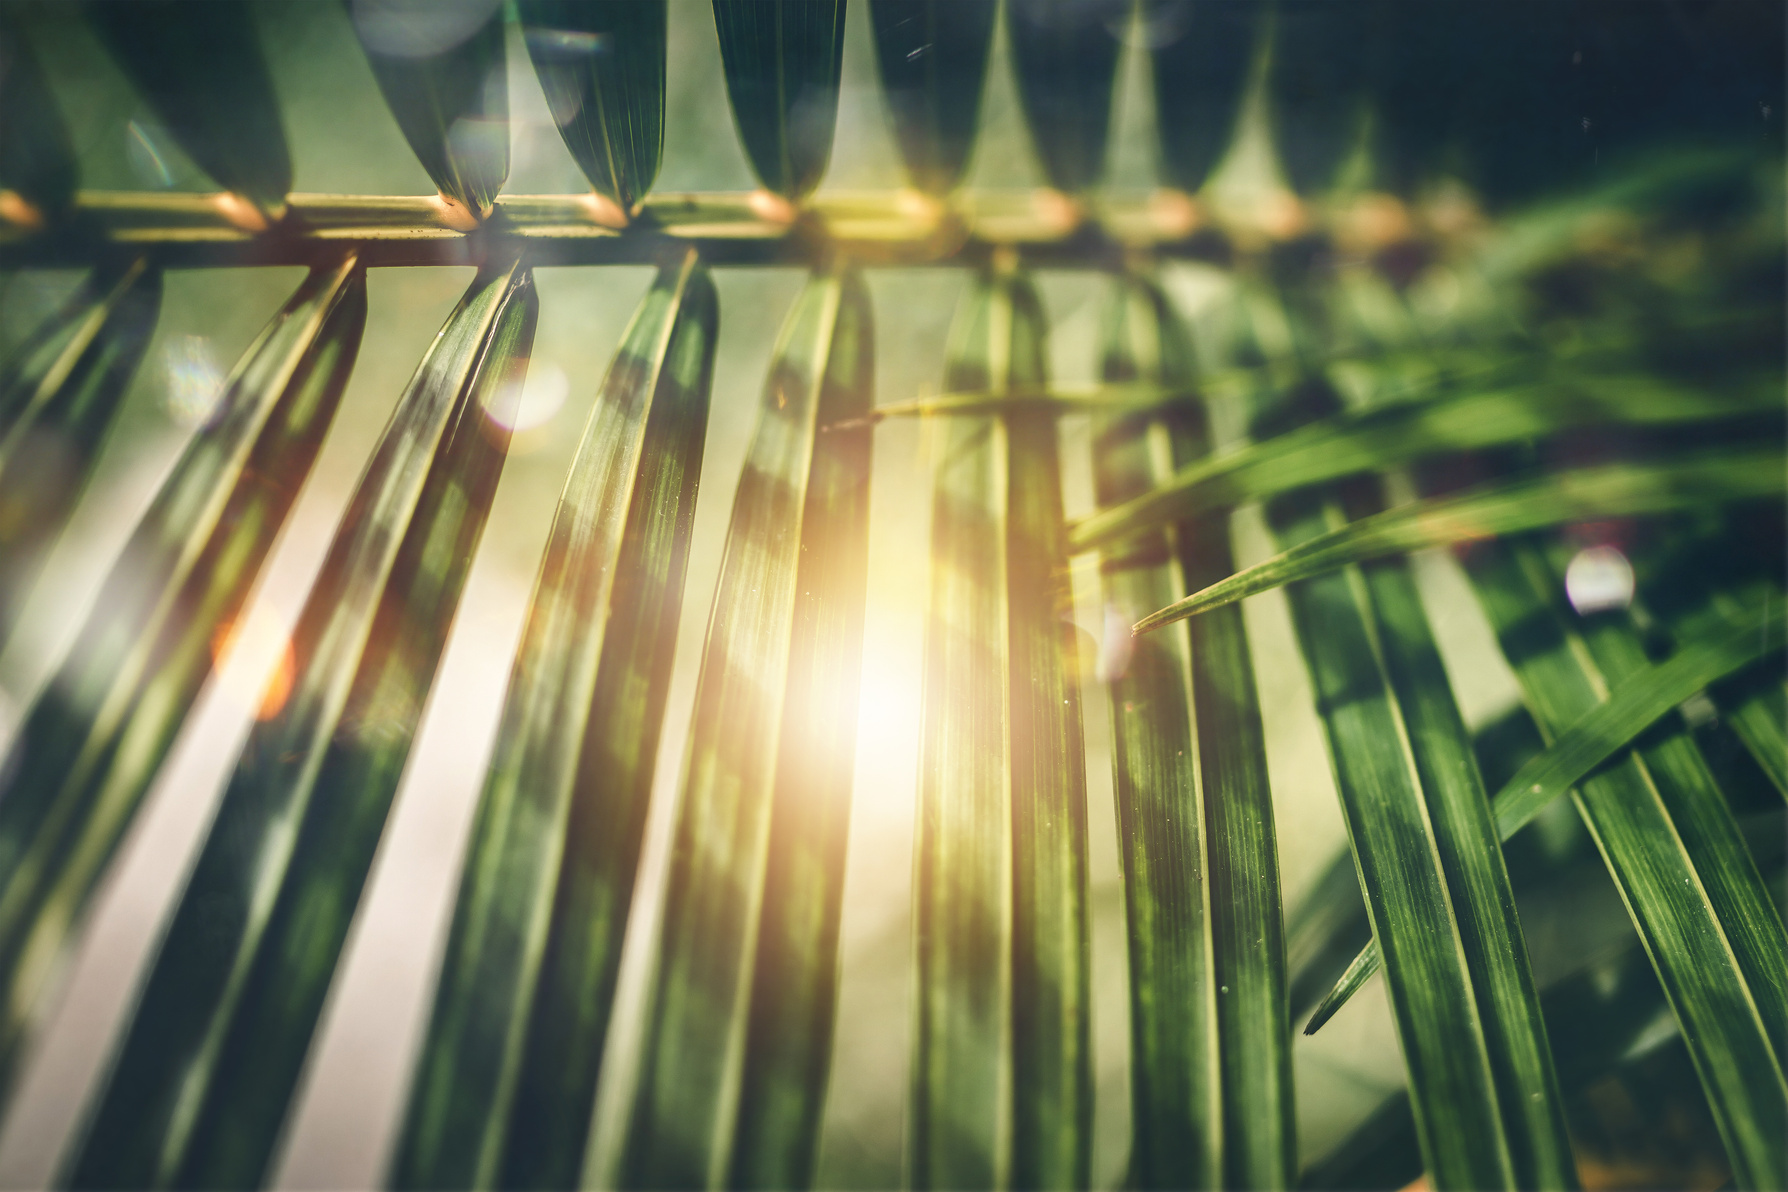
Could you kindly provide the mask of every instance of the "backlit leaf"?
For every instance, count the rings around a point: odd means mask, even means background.
[[[727,88],[740,137],[754,171],[766,189],[792,200],[802,200],[817,187],[829,162],[837,113],[846,0],[779,0],[771,5],[754,0],[713,0],[713,11],[723,59]]]
[[[9,14],[0,15],[0,220],[25,223],[57,221],[65,212],[73,197],[78,169],[67,127],[20,23]],[[10,192],[16,199],[8,200],[4,192]]]
[[[1197,192],[1231,142],[1249,74],[1253,67],[1256,42],[1269,10],[1257,0],[1202,0],[1194,5],[1167,0],[1146,0],[1141,10],[1151,48],[1156,124],[1163,181],[1183,191]]]
[[[1096,185],[1104,172],[1118,54],[1131,6],[1128,0],[1007,0],[1007,23],[1015,81],[1034,149],[1049,185],[1075,195]]]
[[[908,177],[917,189],[937,197],[949,193],[963,177],[977,134],[984,80],[998,9],[994,0],[872,0],[869,6],[881,82]]]

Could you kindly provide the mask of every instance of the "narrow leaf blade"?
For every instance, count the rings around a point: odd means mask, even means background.
[[[896,138],[910,182],[923,193],[941,197],[955,188],[966,169],[978,128],[982,93],[997,12],[997,3],[976,0],[871,0],[869,10],[883,95],[893,119]]]
[[[1009,0],[1006,11],[1016,84],[1032,142],[1048,184],[1068,194],[1080,194],[1096,185],[1104,172],[1113,95],[1122,25],[1129,15],[1129,0]]]
[[[829,161],[836,122],[846,8],[844,0],[783,0],[767,5],[753,0],[712,0],[729,96],[741,140],[754,171],[765,188],[790,200],[802,200],[817,187]]]

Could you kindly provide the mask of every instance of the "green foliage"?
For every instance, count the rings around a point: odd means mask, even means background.
[[[782,0],[772,5],[749,0],[713,0],[714,14],[725,69],[726,81],[741,142],[760,181],[769,190],[790,199],[804,199],[818,184],[830,158],[836,120],[846,11],[844,0]]]

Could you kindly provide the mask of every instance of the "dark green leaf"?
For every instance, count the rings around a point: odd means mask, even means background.
[[[554,521],[514,669],[473,833],[437,992],[390,1181],[395,1187],[571,1186],[577,1181],[637,862],[672,656],[708,407],[719,308],[712,282],[691,252],[681,264],[663,269],[635,315],[600,390]],[[551,1070],[528,1045],[530,1030],[550,1041]],[[563,971],[592,974],[568,991]]]
[[[513,400],[531,343],[537,305],[530,274],[513,263],[482,271],[435,341],[400,403],[351,501],[292,636],[289,674],[275,677],[166,935],[71,1176],[75,1187],[252,1186],[263,1180],[431,683],[502,464],[508,437],[489,413],[493,403]]]
[[[555,121],[572,155],[597,192],[615,201],[629,215],[656,178],[662,154],[664,117],[667,21],[667,0],[520,0],[518,6],[526,43]]]
[[[86,10],[93,27],[126,74],[192,160],[226,190],[250,202],[268,222],[281,219],[292,183],[292,168],[278,103],[245,0],[89,0]]]
[[[18,21],[9,14],[0,14],[0,220],[31,225],[59,220],[72,200],[78,169],[69,133],[39,64]],[[9,191],[27,206],[21,206],[4,196]]]
[[[1571,373],[1548,382],[1432,400],[1396,401],[1357,412],[1340,413],[1225,455],[1178,470],[1169,482],[1143,496],[1078,523],[1072,530],[1072,548],[1078,552],[1204,509],[1224,507],[1306,485],[1388,467],[1434,454],[1523,442],[1576,427],[1610,425],[1662,427],[1768,413],[1781,407],[1775,380],[1756,377],[1712,391],[1688,389],[1653,376]]]
[[[918,1005],[908,1175],[916,1188],[1002,1186],[1083,1186],[1089,1176],[1091,1112],[1083,760],[1064,559],[1055,425],[1047,414],[1014,414],[1007,417],[953,418],[943,427],[933,481],[932,572],[924,678],[915,899]],[[1023,275],[995,271],[980,278],[955,317],[945,381],[947,390],[1032,392],[1046,388],[1046,324],[1038,298]],[[1001,1104],[1006,1089],[1017,1089],[1008,1136]]]
[[[141,258],[121,266],[96,269],[64,308],[33,333],[21,355],[0,378],[0,637],[10,637],[22,606],[48,552],[84,490],[108,426],[148,346],[162,303],[162,275]]]
[[[1118,54],[1131,6],[1128,0],[1008,0],[1007,25],[1016,84],[1033,145],[1050,186],[1076,195],[1097,185],[1104,171]]]
[[[664,918],[652,970],[642,1064],[622,1158],[621,1181],[628,1186],[695,1187],[713,1184],[727,1168],[750,1185],[797,1186],[810,1169],[829,1049],[843,837],[848,811],[866,561],[867,431],[820,437],[822,423],[862,416],[871,403],[872,337],[867,292],[857,274],[838,267],[812,277],[783,326],[734,507],[698,684],[668,877]],[[771,851],[793,869],[765,886]],[[751,1087],[738,1091],[741,1064]],[[737,1128],[726,1112],[738,1105]]]
[[[1192,623],[1186,637],[1141,641],[1109,687],[1131,968],[1133,1177],[1139,1187],[1283,1187],[1295,1171],[1285,959],[1265,747],[1245,629],[1238,614],[1211,624]],[[1194,371],[1187,336],[1159,289],[1139,278],[1120,281],[1106,313],[1103,377],[1108,383],[1190,388]],[[1195,577],[1225,574],[1234,567],[1226,515],[1209,515],[1175,526],[1171,545],[1164,535],[1104,563],[1107,601],[1124,612]],[[1128,499],[1154,482],[1153,441],[1165,437],[1170,461],[1183,464],[1209,451],[1203,411],[1191,406],[1154,421],[1143,414],[1107,416],[1095,442],[1095,485],[1101,505]]]
[[[1145,0],[1142,10],[1150,41],[1162,181],[1187,192],[1197,192],[1230,144],[1246,85],[1254,65],[1256,42],[1268,8],[1257,0],[1201,0],[1197,3]]]
[[[12,780],[0,805],[0,961],[10,1013],[0,1029],[0,1068],[9,1067],[40,994],[56,970],[93,890],[211,668],[222,637],[228,634],[328,426],[357,352],[365,313],[364,277],[352,257],[313,272],[245,354],[220,394],[212,423],[191,442],[116,561],[64,664],[30,711],[13,751]]]
[[[781,0],[767,5],[756,0],[712,0],[729,95],[741,140],[755,173],[766,188],[793,201],[803,199],[817,187],[829,161],[836,122],[846,9],[845,0]]]
[[[1705,505],[1756,500],[1779,495],[1787,484],[1778,450],[1704,453],[1653,464],[1620,463],[1504,483],[1394,508],[1300,542],[1293,548],[1151,614],[1135,625],[1138,633],[1286,584],[1367,560],[1559,524],[1631,517]]]
[[[366,4],[353,6],[354,26],[382,93],[403,134],[449,207],[449,216],[462,230],[488,217],[509,172],[508,100],[503,7],[496,6],[488,18],[468,30],[461,6]]]
[[[1364,38],[1372,13],[1366,4],[1336,4],[1323,0],[1276,0],[1273,13],[1273,39],[1266,88],[1269,116],[1281,166],[1293,190],[1303,196],[1327,191],[1363,131],[1364,102],[1372,57]]]
[[[966,169],[978,128],[982,92],[997,11],[995,0],[871,0],[869,8],[883,93],[892,116],[896,137],[909,178],[916,189],[940,197],[955,188]]]

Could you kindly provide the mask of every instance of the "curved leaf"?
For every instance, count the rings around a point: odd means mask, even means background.
[[[75,1187],[251,1186],[263,1179],[415,730],[483,524],[508,443],[486,409],[520,381],[537,310],[530,274],[514,263],[482,272],[434,342],[395,413],[351,501],[290,640],[290,668],[274,678],[152,968],[70,1177]]]
[[[1295,1171],[1285,959],[1265,745],[1246,634],[1238,613],[1219,622],[1191,624],[1187,638],[1140,641],[1109,687],[1130,958],[1133,1107],[1132,1177],[1139,1187],[1285,1187]],[[1119,281],[1106,312],[1102,375],[1108,383],[1188,388],[1192,379],[1191,345],[1163,295],[1152,283],[1132,277]],[[1192,577],[1224,574],[1234,568],[1225,514],[1177,524],[1171,545],[1164,536],[1103,564],[1107,600],[1118,609],[1134,609]],[[1095,439],[1095,485],[1101,505],[1131,497],[1155,479],[1150,449],[1163,437],[1173,463],[1185,463],[1209,450],[1203,410],[1184,406],[1152,422],[1145,414],[1107,416]]]
[[[908,177],[917,189],[940,198],[955,188],[966,169],[978,130],[982,95],[998,5],[992,0],[873,0],[869,6],[881,84]]]
[[[242,0],[88,0],[86,13],[100,39],[190,158],[225,189],[249,201],[268,222],[281,219],[292,183],[292,166],[278,104],[247,3]]]
[[[356,32],[389,108],[409,144],[448,205],[454,225],[466,228],[488,217],[509,172],[508,100],[503,6],[488,4],[489,15],[472,27],[466,27],[465,16],[483,11],[486,5],[354,5],[353,14]]]
[[[1763,499],[1780,494],[1788,484],[1780,466],[1779,451],[1713,452],[1652,464],[1621,463],[1501,484],[1391,509],[1298,543],[1295,547],[1149,615],[1134,627],[1139,633],[1257,593],[1371,559],[1566,523],[1632,517],[1706,505]]]
[[[229,632],[326,430],[354,362],[365,317],[364,275],[351,255],[330,268],[315,270],[246,352],[222,390],[211,425],[193,439],[121,552],[60,671],[29,712],[6,769],[13,775],[0,805],[0,965],[9,1013],[0,1026],[0,1068],[9,1067],[22,1034],[102,873],[212,667],[220,635]]]
[[[1323,0],[1275,0],[1272,47],[1265,93],[1279,160],[1291,188],[1301,195],[1317,194],[1331,187],[1348,154],[1355,149],[1363,130],[1365,98],[1372,56],[1364,42],[1371,14],[1365,4],[1333,4]]]
[[[528,50],[551,112],[572,155],[597,192],[615,201],[624,213],[631,213],[651,187],[661,163],[664,125],[667,18],[667,0],[520,0],[518,7]]]
[[[1104,172],[1120,38],[1129,16],[1130,0],[1007,0],[1007,24],[1015,80],[1032,143],[1050,186],[1075,195],[1096,185]]]
[[[1255,46],[1269,8],[1257,0],[1201,0],[1197,3],[1177,3],[1173,0],[1145,0],[1142,13],[1149,27],[1162,181],[1189,193],[1199,190],[1230,144],[1255,56]]]
[[[1437,399],[1390,402],[1356,412],[1340,413],[1180,470],[1159,489],[1077,523],[1070,538],[1076,553],[1202,510],[1232,505],[1306,485],[1385,468],[1430,455],[1524,442],[1577,427],[1611,425],[1658,427],[1771,414],[1781,409],[1777,381],[1756,376],[1712,391],[1695,391],[1654,376],[1570,373],[1548,382]]]
[[[149,344],[160,311],[162,275],[140,258],[117,267],[95,269],[68,304],[33,334],[21,356],[0,377],[0,636],[9,637],[45,558],[86,486],[105,434]]]
[[[767,5],[756,0],[712,0],[729,96],[741,140],[754,171],[766,189],[792,200],[802,200],[818,186],[829,161],[836,122],[846,9],[845,0],[781,0]]]
[[[466,861],[438,988],[392,1170],[393,1187],[571,1186],[579,1169],[634,877],[674,644],[708,404],[718,312],[712,281],[691,252],[679,265],[664,268],[640,305],[598,395],[553,524],[514,668]],[[568,1004],[560,986],[569,939],[595,958],[568,967],[595,974]],[[529,1032],[551,1038],[554,1069],[543,1073]]]
[[[0,14],[0,220],[30,226],[59,220],[71,204],[79,170],[68,130],[39,64],[18,21],[10,14]]]
[[[870,406],[873,344],[867,291],[858,275],[838,266],[812,278],[783,325],[734,506],[697,690],[654,967],[641,1070],[620,1163],[626,1186],[698,1187],[715,1183],[728,1168],[745,1184],[796,1187],[809,1175],[829,1054],[844,832],[848,814],[866,567],[868,431],[819,437],[821,422],[861,415]],[[769,872],[771,858],[794,871]]]
[[[1543,753],[1525,763],[1495,796],[1492,804],[1499,836],[1505,843],[1551,802],[1695,694],[1759,661],[1780,654],[1787,642],[1780,616],[1763,609],[1704,640],[1687,643],[1667,661],[1625,679],[1609,697],[1556,738]],[[1303,1031],[1313,1035],[1381,967],[1376,944],[1366,945],[1316,1009]]]

